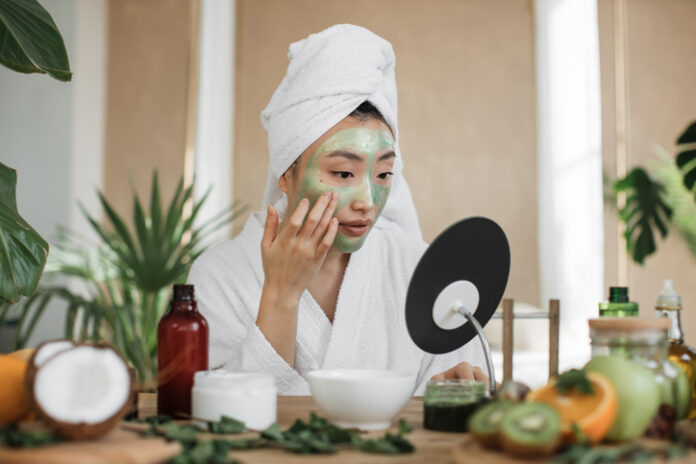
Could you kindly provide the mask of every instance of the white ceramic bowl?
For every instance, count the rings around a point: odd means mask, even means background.
[[[415,390],[416,373],[374,369],[335,369],[333,370],[318,370],[309,372],[307,378],[313,395],[318,405],[335,424],[347,428],[356,428],[364,430],[374,430],[388,428],[397,414],[401,411]]]

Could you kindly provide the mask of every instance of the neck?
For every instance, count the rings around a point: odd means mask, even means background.
[[[350,253],[346,253],[331,247],[327,253],[327,255],[322,265],[321,270],[331,272],[339,272],[343,274],[350,258]]]
[[[684,338],[683,333],[681,325],[681,310],[675,309],[669,308],[671,309],[658,309],[658,314],[662,317],[666,317],[670,319],[671,323],[668,333],[668,339],[670,343],[684,343]]]

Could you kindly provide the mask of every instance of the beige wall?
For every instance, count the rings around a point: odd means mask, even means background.
[[[655,142],[674,154],[676,137],[696,118],[696,93],[693,89],[696,81],[696,63],[693,59],[693,45],[696,41],[696,29],[692,26],[696,15],[696,2],[688,0],[631,0],[625,2],[625,14],[626,46],[625,50],[626,76],[625,83],[627,106],[627,162],[629,171],[635,165],[647,166],[656,157],[652,148]],[[643,267],[629,262],[627,273],[629,285],[632,299],[640,303],[642,315],[651,315],[655,297],[661,291],[663,278],[674,278],[677,290],[683,297],[686,338],[693,345],[696,341],[696,261],[677,232],[673,229],[665,242],[658,241],[658,252],[647,259]],[[605,171],[613,176],[616,164],[615,147],[617,137],[614,77],[616,53],[613,39],[616,18],[613,0],[599,0],[600,40],[603,104],[603,147]],[[616,215],[613,211],[607,211],[606,242],[606,285],[614,285],[618,282]]]
[[[106,132],[104,174],[106,196],[119,211],[125,211],[129,221],[132,209],[131,176],[142,197],[146,197],[147,205],[153,169],[158,169],[164,199],[169,199],[183,171],[186,135],[188,81],[190,61],[190,32],[192,9],[198,3],[187,0],[110,0],[108,14],[108,40]]]
[[[435,0],[426,2],[414,0],[336,0],[330,1],[238,0],[237,72],[234,177],[235,197],[252,204],[253,209],[260,209],[267,172],[267,143],[259,116],[287,69],[287,50],[290,43],[337,23],[347,22],[365,26],[392,42],[397,59],[396,71],[399,95],[400,142],[405,164],[405,174],[411,187],[425,238],[428,242],[453,221],[473,215],[485,215],[498,221],[507,233],[511,244],[512,268],[507,294],[522,301],[538,304],[536,161],[536,121],[532,0],[497,0],[493,1]]]

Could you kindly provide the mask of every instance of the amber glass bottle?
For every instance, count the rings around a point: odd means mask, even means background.
[[[208,326],[206,320],[198,311],[194,296],[194,285],[174,285],[174,292],[169,312],[162,317],[158,326],[158,387],[157,406],[158,414],[165,414],[171,417],[190,418],[191,410],[191,391],[195,372],[208,369]]]
[[[674,281],[665,279],[663,291],[658,297],[656,303],[655,308],[659,316],[670,319],[671,325],[668,334],[669,345],[668,350],[668,356],[670,360],[678,364],[686,373],[690,383],[691,395],[691,399],[687,415],[690,420],[696,418],[696,350],[685,343],[683,333],[681,321],[681,297],[674,291]]]

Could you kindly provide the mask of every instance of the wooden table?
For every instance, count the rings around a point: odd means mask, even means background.
[[[439,464],[452,463],[452,448],[463,440],[463,434],[433,432],[422,428],[423,408],[423,397],[413,397],[398,417],[403,418],[413,427],[413,432],[407,436],[416,448],[416,453],[393,456],[386,456],[364,453],[353,450],[343,450],[331,455],[299,455],[276,449],[261,449],[235,452],[230,455],[245,464],[266,463],[384,463],[416,463]],[[311,410],[325,417],[311,396],[278,396],[278,423],[284,428],[288,427],[297,419],[308,420]],[[155,394],[144,394],[139,399],[139,417],[147,417],[155,414],[156,410]],[[382,436],[384,431],[370,433],[366,435]]]
[[[515,460],[502,453],[483,450],[473,443],[468,434],[433,432],[422,428],[423,399],[415,397],[410,400],[400,415],[413,427],[413,431],[408,437],[417,450],[412,454],[392,455],[369,454],[344,448],[331,455],[299,455],[276,449],[261,449],[232,452],[229,456],[245,464],[264,463],[359,463],[416,463],[435,464],[444,463],[503,464],[517,464],[534,462],[527,460]],[[161,438],[142,438],[132,429],[143,428],[147,426],[125,422],[117,429],[96,441],[69,442],[33,449],[9,449],[0,447],[0,464],[151,464],[165,462],[180,453],[180,444],[173,442],[169,443]],[[307,420],[311,411],[322,414],[312,397],[292,397],[280,396],[278,400],[278,421],[284,428],[290,425],[297,419]],[[139,417],[143,418],[156,414],[156,398],[154,394],[140,394],[138,407]],[[687,457],[668,462],[672,464],[696,463],[696,452],[691,451]],[[383,435],[383,430],[368,435]]]

